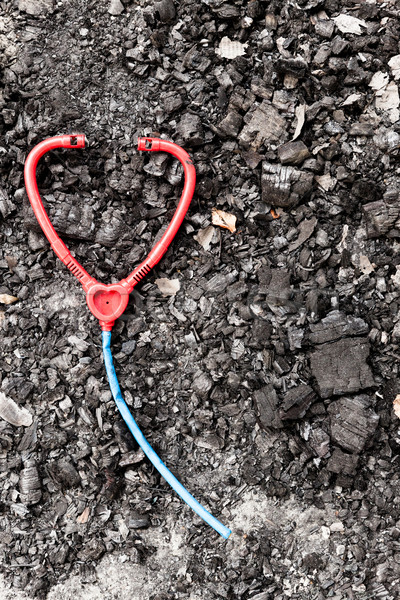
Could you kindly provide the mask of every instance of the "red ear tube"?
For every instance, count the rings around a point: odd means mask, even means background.
[[[137,283],[158,263],[169,247],[179,228],[189,207],[194,191],[196,179],[195,169],[189,155],[179,146],[171,142],[156,138],[138,138],[138,149],[145,151],[161,151],[170,153],[180,161],[184,169],[185,179],[182,195],[174,215],[161,239],[150,252],[144,261],[133,270],[128,277],[115,284],[102,284],[88,274],[80,264],[72,255],[53,227],[41,200],[36,180],[36,171],[39,160],[45,153],[56,148],[85,148],[86,139],[83,134],[72,134],[53,137],[45,140],[34,147],[27,158],[24,171],[26,188],[28,196],[37,219],[52,248],[58,257],[81,283],[86,294],[86,298],[89,309],[100,322],[103,331],[110,331],[115,321],[124,311],[128,303],[129,294]]]

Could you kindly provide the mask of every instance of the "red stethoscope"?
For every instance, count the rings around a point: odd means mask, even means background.
[[[190,204],[194,191],[196,179],[196,172],[190,157],[186,151],[175,143],[156,138],[138,138],[138,151],[161,151],[170,153],[180,161],[184,169],[185,181],[181,198],[169,226],[160,240],[153,248],[144,261],[135,268],[126,278],[115,284],[104,284],[91,277],[87,272],[72,255],[53,227],[41,200],[36,180],[36,170],[38,162],[45,153],[56,148],[67,148],[76,149],[85,147],[85,134],[78,135],[62,135],[46,139],[34,147],[26,160],[24,173],[27,193],[37,219],[53,250],[60,259],[80,282],[86,294],[87,305],[92,313],[99,321],[103,331],[111,331],[116,319],[122,315],[127,306],[130,293],[136,284],[141,281],[160,260],[167,250],[176,234],[184,218]]]
[[[144,151],[162,151],[170,153],[180,161],[183,166],[185,177],[183,192],[173,217],[160,241],[156,243],[144,261],[133,270],[126,278],[115,284],[104,284],[91,277],[70,252],[53,227],[41,200],[36,180],[36,170],[38,162],[45,153],[56,148],[84,148],[86,139],[83,134],[58,136],[47,139],[35,146],[28,156],[25,165],[25,182],[28,196],[38,221],[51,246],[58,257],[81,283],[86,294],[87,305],[95,317],[99,320],[102,331],[104,361],[112,393],[119,411],[136,440],[152,463],[169,484],[191,508],[223,537],[227,539],[232,532],[201,505],[168,469],[150,445],[139,428],[122,396],[112,359],[110,344],[111,331],[116,319],[120,317],[127,306],[130,293],[136,284],[141,281],[160,260],[167,250],[178,230],[183,220],[192,199],[196,181],[195,169],[188,153],[175,143],[155,138],[138,138],[138,149]]]

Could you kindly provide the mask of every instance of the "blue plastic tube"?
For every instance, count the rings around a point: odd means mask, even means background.
[[[102,336],[104,361],[111,391],[119,411],[132,434],[143,451],[154,466],[175,491],[203,520],[217,531],[220,535],[226,539],[230,536],[231,531],[205,509],[184,487],[178,480],[168,469],[150,445],[139,428],[122,396],[120,388],[113,363],[110,344],[111,344],[111,332],[103,331]]]

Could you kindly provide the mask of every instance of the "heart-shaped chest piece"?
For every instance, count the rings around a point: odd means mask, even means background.
[[[116,319],[122,315],[128,303],[129,295],[133,288],[160,260],[167,250],[178,230],[183,220],[191,201],[195,186],[196,176],[194,166],[187,152],[175,143],[155,138],[138,138],[138,150],[145,151],[162,151],[170,153],[180,161],[184,168],[185,180],[182,195],[173,217],[160,241],[154,246],[144,261],[133,270],[128,277],[115,284],[102,284],[88,274],[80,264],[72,255],[53,227],[41,200],[36,180],[36,170],[38,162],[43,155],[50,150],[57,148],[85,148],[86,137],[82,134],[56,136],[45,140],[34,147],[27,158],[24,171],[26,188],[29,199],[37,219],[42,229],[55,253],[71,272],[81,283],[86,294],[87,305],[95,317],[99,319],[102,330],[110,331]]]

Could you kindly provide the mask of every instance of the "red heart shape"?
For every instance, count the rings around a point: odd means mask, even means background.
[[[186,151],[176,144],[156,138],[138,138],[138,150],[147,151],[161,151],[168,152],[178,159],[183,165],[185,176],[185,181],[182,195],[170,224],[161,239],[150,252],[144,261],[133,270],[128,277],[115,284],[102,284],[88,274],[80,264],[70,253],[67,247],[58,235],[53,227],[41,200],[36,180],[36,170],[38,162],[43,155],[50,150],[57,148],[85,148],[86,137],[82,134],[57,136],[46,139],[33,148],[27,158],[24,171],[26,190],[34,212],[43,231],[56,254],[72,273],[81,283],[86,293],[87,304],[92,313],[98,319],[103,330],[110,331],[115,321],[125,310],[129,299],[129,295],[133,288],[160,260],[165,253],[176,234],[187,211],[193,195],[196,178],[195,170],[192,161]]]

